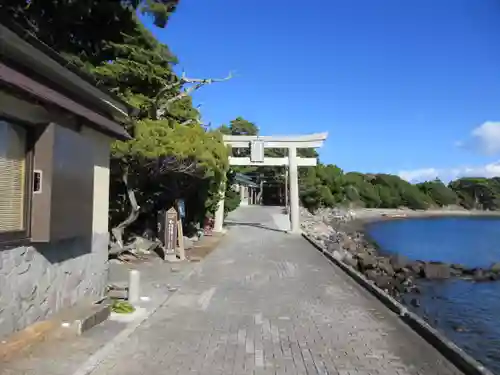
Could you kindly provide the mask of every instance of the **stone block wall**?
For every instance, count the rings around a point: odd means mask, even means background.
[[[86,296],[96,300],[104,296],[108,275],[108,234],[94,234],[93,238],[81,238],[64,241],[53,244],[40,244],[35,246],[21,247],[0,250],[0,337],[4,337],[10,334],[38,321],[46,319],[56,312],[64,308],[70,307]]]

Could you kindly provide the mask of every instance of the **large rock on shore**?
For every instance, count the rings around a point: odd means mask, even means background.
[[[345,255],[343,261],[348,265],[356,269],[357,268],[359,267],[359,263],[357,259],[351,254],[349,253],[345,253]]]
[[[472,273],[472,279],[477,282],[492,281],[499,280],[500,278],[500,273],[493,270],[493,268],[487,269],[476,268],[471,272],[468,273]]]
[[[451,269],[450,265],[448,265],[441,263],[424,263],[421,272],[421,276],[427,279],[447,279],[451,277]]]
[[[411,263],[409,259],[405,256],[398,254],[397,255],[391,256],[390,259],[390,263],[396,272],[400,271],[406,267]]]
[[[360,230],[360,223],[354,223],[355,215],[348,210],[330,209],[321,209],[314,215],[302,208],[302,225],[305,232],[314,239],[337,260],[358,270],[377,285],[398,299],[405,291],[417,292],[418,288],[412,282],[417,278],[422,278],[436,280],[444,280],[454,277],[460,277],[477,281],[483,281],[500,280],[500,262],[493,264],[488,269],[470,268],[457,264],[449,264],[437,262],[426,262],[415,260],[411,260],[402,255],[384,256],[379,254],[377,250],[365,238],[364,234]]]
[[[343,248],[348,251],[352,253],[356,253],[358,249],[358,248],[355,242],[349,239],[343,243]]]
[[[404,267],[410,262],[405,258],[398,255],[392,259],[378,255],[377,250],[366,241],[363,234],[357,230],[359,228],[348,225],[354,219],[350,213],[339,211],[329,211],[323,208],[316,216],[304,212],[303,225],[304,230],[329,252],[337,260],[358,270],[376,285],[393,295],[397,296],[411,284],[411,272]]]
[[[365,253],[360,253],[356,256],[358,260],[358,266],[361,271],[364,271],[376,268],[377,264],[377,258],[369,254]]]
[[[390,259],[384,258],[379,258],[377,264],[377,268],[387,275],[392,277],[396,274],[395,270],[390,261]],[[401,267],[400,270],[402,269]]]

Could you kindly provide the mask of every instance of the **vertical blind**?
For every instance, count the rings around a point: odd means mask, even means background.
[[[15,231],[24,230],[25,179],[26,175],[25,171],[26,165],[26,133],[25,129],[17,125],[0,120],[0,233]]]

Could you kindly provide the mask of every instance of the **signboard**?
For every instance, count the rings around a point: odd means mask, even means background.
[[[259,163],[264,161],[264,142],[261,140],[252,140],[251,143],[251,161],[254,162],[259,162]]]
[[[176,209],[172,207],[167,211],[162,211],[160,214],[160,238],[164,246],[165,252],[165,259],[175,257],[176,248],[177,244],[177,214]]]
[[[177,211],[179,215],[180,219],[184,219],[186,215],[185,214],[185,203],[183,199],[179,199],[177,202]]]

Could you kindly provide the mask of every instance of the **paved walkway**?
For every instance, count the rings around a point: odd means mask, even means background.
[[[227,375],[272,374],[456,374],[460,373],[431,347],[402,323],[379,302],[355,284],[338,269],[330,264],[302,238],[277,231],[273,224],[272,216],[278,209],[249,207],[241,209],[232,215],[230,221],[243,223],[234,225],[218,250],[211,254],[172,297],[146,321],[93,371],[93,375],[179,374]]]

